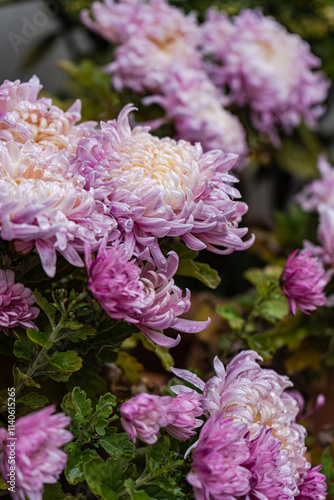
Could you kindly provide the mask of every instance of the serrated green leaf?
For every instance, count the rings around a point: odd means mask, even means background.
[[[117,462],[110,458],[105,462],[100,458],[93,458],[91,461],[84,463],[83,469],[85,478],[89,487],[94,494],[101,496],[103,500],[118,500],[118,495],[113,491],[121,485],[122,470],[120,466]]]
[[[35,343],[43,347],[48,350],[52,347],[52,343],[48,340],[48,334],[44,333],[33,328],[28,328],[27,331],[27,335],[30,340]]]
[[[147,446],[146,451],[146,469],[147,473],[154,472],[158,471],[162,467],[169,461],[170,451],[170,443],[169,439],[165,436],[161,436],[155,444]]]
[[[272,294],[268,299],[262,302],[258,305],[256,309],[260,316],[270,322],[275,323],[280,320],[289,313],[288,302],[286,298],[283,294]]]
[[[66,374],[74,372],[79,370],[82,366],[82,358],[78,356],[77,352],[73,350],[62,352],[55,352],[52,356],[50,360],[50,364],[54,366]]]
[[[61,484],[57,483],[53,484],[45,484],[44,489],[43,496],[43,500],[51,500],[49,499],[56,500],[63,500],[64,498],[64,494],[62,490]]]
[[[251,349],[255,351],[261,356],[262,356],[264,360],[269,359],[270,359],[273,353],[273,347],[270,341],[266,335],[264,334],[255,334],[247,337],[247,341],[250,348]]]
[[[178,269],[176,274],[178,275],[196,278],[210,288],[215,289],[219,285],[221,280],[217,271],[213,269],[206,263],[201,263],[196,261],[183,259],[179,263]]]
[[[244,274],[244,276],[248,281],[254,285],[256,285],[259,283],[267,283],[274,282],[278,285],[281,274],[283,269],[282,266],[274,265],[270,265],[263,268],[251,268],[247,270]]]
[[[46,298],[42,296],[38,289],[35,289],[34,294],[36,301],[36,302],[44,311],[48,316],[53,323],[55,319],[56,309],[53,305],[54,304],[49,303]]]
[[[102,395],[99,400],[96,406],[96,411],[99,412],[99,415],[104,418],[108,418],[113,411],[114,407],[116,404],[116,398],[113,394],[109,393],[105,393],[107,394]]]
[[[92,410],[91,400],[87,397],[85,392],[78,387],[75,387],[71,392],[64,396],[61,406],[64,412],[74,420],[80,423],[84,423],[88,421],[87,417],[91,414]]]
[[[117,428],[113,427],[109,427],[106,431],[105,435],[99,439],[99,443],[105,450],[109,454],[121,460],[130,460],[134,457],[135,453],[135,446],[130,440],[129,436],[125,433],[116,434]]]
[[[183,499],[186,498],[186,497],[172,476],[172,475],[167,476],[167,475],[161,476],[163,475],[159,475],[152,481],[154,485],[160,486],[158,487],[165,492],[173,496],[171,498]]]
[[[227,304],[217,306],[217,311],[220,316],[228,322],[232,329],[241,329],[245,323],[244,319],[240,316],[240,314],[238,310],[235,306],[225,303]]]
[[[27,336],[24,332],[19,332],[15,331],[15,335],[19,338],[14,343],[14,348],[13,353],[17,358],[24,359],[30,361],[32,360],[34,356],[36,351],[36,347],[34,343]]]
[[[124,483],[130,495],[131,500],[150,500],[150,498],[147,493],[143,490],[140,490],[136,491],[135,486],[136,488],[135,482],[130,478],[124,482]]]
[[[36,393],[35,392],[31,392],[22,396],[18,399],[16,400],[18,404],[19,403],[23,404],[33,410],[35,410],[43,407],[48,403],[48,399],[44,396]]]
[[[25,374],[21,372],[17,366],[14,366],[13,371],[14,385],[16,386],[18,382],[22,382],[26,387],[32,387],[41,388],[41,386],[35,381],[31,378],[29,377]]]
[[[100,458],[95,449],[87,449],[81,452],[82,443],[77,441],[77,442],[68,444],[67,449],[68,458],[64,472],[67,480],[70,484],[75,485],[79,482],[84,481],[84,464],[90,461],[95,458]]]
[[[69,321],[64,323],[65,327],[70,329],[71,331],[68,335],[69,340],[73,342],[77,342],[80,340],[85,340],[89,337],[91,337],[95,335],[96,334],[96,330],[93,326],[89,325],[85,325],[79,322]]]

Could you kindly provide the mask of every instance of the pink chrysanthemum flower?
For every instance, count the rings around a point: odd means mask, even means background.
[[[297,401],[284,390],[292,385],[288,377],[279,375],[273,370],[263,369],[254,361],[261,358],[255,351],[241,351],[225,368],[221,361],[216,357],[214,363],[216,375],[205,383],[193,373],[183,370],[172,368],[173,373],[191,383],[202,391],[204,396],[203,407],[208,415],[212,415],[223,412],[224,418],[231,418],[236,421],[247,423],[247,428],[250,433],[250,439],[253,440],[263,428],[270,429],[272,435],[280,440],[282,448],[286,450],[297,485],[303,480],[309,465],[305,457],[306,448],[305,441],[306,430],[300,425],[296,423],[296,417],[299,411]],[[185,392],[189,389],[184,386],[173,386],[173,391],[177,394]]]
[[[288,133],[303,120],[312,128],[325,109],[321,104],[326,97],[329,84],[322,73],[314,70],[320,65],[320,60],[311,53],[309,45],[297,35],[290,33],[274,19],[263,15],[259,10],[244,10],[230,21],[225,15],[212,10],[203,28],[203,51],[218,63],[209,65],[209,71],[217,86],[226,85],[230,88],[231,101],[240,106],[250,105],[253,124],[260,132],[269,132],[277,142],[276,127],[281,126]],[[222,33],[221,44],[217,44],[217,35]]]
[[[165,0],[126,0],[116,3],[112,0],[105,0],[104,4],[95,1],[91,8],[95,21],[90,18],[88,11],[83,11],[81,17],[83,22],[91,29],[95,31],[108,40],[121,45],[115,50],[115,61],[106,67],[106,71],[114,75],[113,81],[116,88],[119,89],[125,86],[139,92],[158,89],[167,76],[170,65],[176,60],[189,67],[201,67],[201,57],[196,47],[199,42],[199,30],[195,16],[191,14],[186,16],[178,9],[169,5]]]
[[[193,145],[183,140],[177,142],[169,138],[161,139],[150,134],[147,128],[137,127],[131,131],[127,115],[133,108],[127,105],[116,120],[105,123],[101,122],[101,130],[96,137],[81,141],[78,148],[76,167],[80,173],[86,177],[86,188],[94,187],[95,196],[106,204],[111,215],[117,219],[119,228],[130,246],[135,247],[137,255],[149,249],[159,267],[165,266],[166,262],[160,250],[157,239],[166,236],[180,236],[187,246],[195,250],[207,249],[220,254],[228,254],[235,250],[244,250],[253,244],[253,236],[246,243],[241,238],[247,233],[247,229],[237,227],[248,207],[244,204],[233,199],[240,197],[239,192],[229,184],[237,181],[228,172],[238,158],[232,154],[225,154],[217,149],[204,154],[200,144]]]
[[[180,440],[186,440],[196,433],[194,430],[202,425],[203,421],[197,418],[203,414],[203,410],[201,405],[202,397],[195,391],[180,394],[175,397],[170,397],[165,407],[168,423],[165,428],[168,433]]]
[[[134,443],[136,442],[137,437],[149,444],[155,443],[161,427],[164,427],[167,423],[165,410],[163,402],[163,398],[157,395],[144,394],[139,394],[121,405],[121,421],[124,429]]]
[[[153,341],[160,345],[171,348],[180,342],[180,335],[175,339],[171,339],[156,330],[171,328],[181,332],[193,333],[202,331],[209,326],[211,320],[203,321],[196,321],[188,320],[178,317],[190,309],[190,292],[187,288],[185,297],[182,297],[182,290],[176,286],[172,278],[178,267],[178,255],[174,252],[169,253],[166,262],[167,270],[156,269],[154,263],[130,260],[124,247],[115,245],[107,249],[103,243],[100,248],[96,259],[92,262],[88,247],[86,253],[86,263],[89,277],[88,286],[99,303],[112,318],[120,320],[121,319],[134,324]]]
[[[24,500],[25,496],[30,500],[42,500],[45,483],[51,484],[56,483],[66,464],[67,455],[58,448],[71,441],[74,436],[64,428],[70,423],[70,418],[61,413],[54,414],[55,406],[53,405],[18,419],[15,425],[15,442],[11,439],[6,430],[1,429],[0,436],[0,466],[3,477],[7,480],[10,469],[10,444],[15,443],[15,492],[11,492],[12,500]]]
[[[289,302],[289,306],[291,314],[295,315],[297,308],[305,314],[309,314],[318,307],[324,305],[326,301],[326,297],[323,291],[331,276],[330,272],[326,273],[320,261],[316,258],[311,256],[311,251],[303,251],[297,255],[298,250],[294,250],[289,256],[285,264],[281,279],[283,283],[283,290]]]
[[[221,149],[226,153],[234,153],[240,156],[235,168],[244,166],[247,147],[244,129],[237,118],[224,108],[226,98],[219,94],[216,88],[203,71],[188,69],[182,70],[177,66],[169,75],[161,87],[161,95],[145,98],[146,103],[156,102],[165,109],[167,118],[173,121],[177,134],[175,139],[183,139],[192,143],[200,142],[205,152],[214,149]]]
[[[201,430],[199,438],[193,450],[191,472],[187,475],[187,480],[193,487],[196,500],[233,500],[247,494],[250,488],[251,473],[243,464],[250,456],[248,444],[247,440],[243,436],[246,430],[246,424],[235,422],[229,419],[223,419],[219,413],[208,419]]]
[[[132,398],[121,406],[121,420],[124,429],[134,443],[139,438],[149,444],[156,443],[160,428],[165,428],[167,432],[180,440],[186,440],[196,433],[194,429],[202,425],[202,420],[195,418],[202,415],[203,411],[201,407],[201,396],[194,391],[185,394],[181,394],[176,397],[152,395],[143,393]]]
[[[35,302],[35,298],[31,290],[20,283],[15,283],[15,276],[13,270],[8,270],[4,271],[0,269],[0,330],[3,330],[7,334],[9,329],[19,326],[26,328],[37,328],[33,321],[38,315],[40,311],[37,307],[32,307]]]
[[[281,441],[273,436],[270,429],[266,429],[263,427],[256,437],[251,441],[249,441],[249,450],[250,456],[242,465],[251,471],[252,475],[250,479],[250,491],[246,496],[245,500],[278,500],[292,500],[298,492],[298,490],[289,460],[287,451],[281,447]]]
[[[304,211],[316,212],[321,206],[330,207],[334,209],[334,168],[332,167],[324,156],[320,156],[318,160],[318,168],[322,177],[313,181],[307,185],[297,197],[297,200]]]
[[[296,498],[296,500],[325,500],[327,495],[326,490],[327,489],[326,482],[326,477],[320,473],[321,466],[317,466],[309,470],[306,477],[304,481],[299,488],[299,494]]]
[[[84,242],[89,242],[95,250],[100,240],[106,236],[110,239],[116,224],[114,218],[104,214],[104,206],[95,200],[93,190],[86,190],[84,178],[73,171],[67,157],[62,151],[56,153],[51,145],[44,150],[38,145],[34,145],[29,141],[21,147],[12,141],[6,143],[0,142],[0,233],[3,240],[14,241],[16,250],[26,253],[36,247],[46,274],[51,277],[56,273],[56,252],[61,253],[73,266],[84,266],[78,253],[83,253]]]
[[[28,141],[39,145],[43,150],[51,146],[56,151],[66,149],[73,153],[77,143],[81,137],[89,132],[95,126],[95,122],[88,122],[81,125],[75,125],[80,119],[81,102],[77,100],[68,111],[64,111],[52,104],[52,100],[44,97],[38,99],[38,94],[42,87],[37,77],[33,76],[29,81],[22,83],[18,80],[14,82],[7,80],[0,86],[0,140],[5,142],[13,140],[18,146],[22,146]]]

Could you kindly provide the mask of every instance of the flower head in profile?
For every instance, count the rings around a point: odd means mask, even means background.
[[[26,328],[37,328],[33,321],[38,315],[40,311],[37,307],[32,307],[35,302],[35,298],[31,290],[20,283],[15,283],[15,276],[13,270],[8,270],[4,271],[0,269],[0,330],[3,330],[7,334],[9,329],[19,326]]]
[[[208,419],[201,430],[199,439],[193,449],[191,472],[187,475],[187,480],[193,487],[196,500],[233,500],[247,494],[250,488],[251,473],[243,464],[250,456],[248,442],[243,436],[246,430],[246,424],[223,418],[221,414],[216,414]]]
[[[299,487],[299,495],[296,496],[296,500],[325,500],[327,495],[326,490],[327,489],[326,482],[326,477],[320,473],[321,466],[316,466],[318,467],[314,467],[308,471],[303,483]]]
[[[202,396],[195,391],[190,391],[178,395],[175,397],[170,397],[166,402],[165,409],[168,423],[165,427],[168,433],[180,440],[186,440],[196,433],[194,429],[200,427],[203,423],[203,421],[197,418],[203,414],[203,410],[201,404]]]
[[[53,104],[51,99],[43,97],[38,98],[38,94],[42,88],[37,77],[33,76],[28,82],[12,81],[6,80],[0,87],[0,139],[4,142],[13,140],[18,146],[22,146],[28,141],[39,146],[43,150],[51,146],[56,152],[65,149],[73,153],[79,139],[94,127],[96,123],[90,122],[80,125],[75,125],[80,119],[81,103],[78,99],[66,113]]]
[[[140,93],[146,90],[157,90],[168,74],[169,68],[175,60],[188,67],[201,67],[201,58],[197,48],[199,41],[199,29],[194,15],[185,16],[182,11],[170,5],[164,0],[123,0],[116,4],[113,0],[107,0],[103,3],[93,2],[91,9],[93,20],[87,11],[83,11],[81,17],[84,23],[91,29],[95,31],[108,40],[120,45],[115,52],[115,61],[106,67],[106,71],[114,74],[113,81],[116,88],[128,87]]]
[[[70,418],[61,413],[55,413],[55,406],[51,406],[17,419],[15,426],[15,459],[16,485],[15,492],[10,494],[14,500],[22,500],[27,496],[29,500],[42,500],[45,483],[50,484],[56,483],[66,464],[67,455],[58,448],[74,439],[72,434],[64,428],[70,423]],[[7,432],[2,430],[0,437],[4,440],[0,449],[0,467],[3,477],[7,479],[9,472],[9,458],[10,448],[7,446],[11,439]]]
[[[183,370],[172,368],[174,374],[192,384],[203,392],[203,409],[207,415],[223,414],[224,418],[230,418],[235,421],[245,423],[252,441],[263,429],[271,429],[271,435],[281,441],[281,448],[286,450],[293,474],[298,486],[301,483],[309,467],[305,454],[306,450],[305,443],[306,429],[295,422],[299,411],[297,401],[285,391],[292,384],[288,377],[279,375],[273,370],[261,368],[255,360],[262,359],[255,351],[243,351],[232,359],[225,369],[223,364],[216,356],[214,363],[216,374],[205,383],[193,373]],[[175,386],[171,389],[177,394],[185,391],[184,386]]]
[[[111,318],[121,319],[134,324],[146,335],[157,344],[167,347],[172,347],[180,343],[180,335],[175,339],[171,339],[156,330],[172,328],[178,331],[193,333],[202,331],[209,325],[210,321],[196,321],[188,320],[178,317],[190,309],[190,292],[186,289],[186,296],[182,297],[182,290],[175,285],[173,278],[178,266],[178,255],[174,252],[170,252],[166,260],[166,270],[159,269],[150,261],[144,262],[129,258],[125,247],[116,245],[107,249],[105,243],[100,246],[96,260],[92,261],[88,246],[86,252],[86,262],[89,278],[88,285],[94,296]]]
[[[214,149],[220,149],[227,153],[233,153],[240,156],[234,168],[239,168],[245,165],[245,155],[247,151],[245,132],[238,118],[224,108],[226,98],[219,94],[218,90],[203,71],[186,68],[182,70],[177,66],[172,68],[166,81],[162,84],[161,93],[144,99],[146,103],[156,102],[164,108],[168,119],[172,120],[176,130],[176,139],[183,139],[192,143],[200,142],[205,152]]]
[[[290,33],[274,19],[263,15],[260,10],[245,9],[231,20],[212,9],[203,28],[203,51],[216,61],[207,67],[217,86],[228,86],[232,102],[239,106],[249,105],[251,109],[251,116],[254,127],[263,132],[270,132],[273,140],[278,142],[276,128],[281,127],[288,133],[304,120],[312,128],[324,111],[322,104],[326,97],[329,84],[322,73],[314,70],[320,65],[320,60],[311,53],[309,45],[297,35]]]
[[[323,291],[331,276],[330,272],[326,273],[320,261],[315,257],[311,257],[311,251],[303,251],[297,255],[298,250],[294,250],[289,256],[285,264],[281,279],[283,283],[283,290],[289,302],[291,314],[295,315],[297,308],[305,314],[309,314],[318,307],[324,305],[326,301],[326,297]]]
[[[184,140],[176,141],[167,137],[161,139],[150,134],[148,128],[138,127],[131,130],[128,120],[128,114],[133,108],[127,105],[116,120],[105,123],[101,122],[101,131],[93,138],[81,141],[78,148],[76,168],[86,179],[86,189],[93,188],[97,199],[103,201],[112,216],[117,220],[122,236],[138,255],[144,252],[148,257],[148,251],[159,267],[166,266],[166,260],[162,255],[157,239],[167,236],[180,236],[187,246],[195,250],[207,249],[220,254],[226,254],[248,248],[253,243],[254,237],[245,242],[241,239],[247,232],[247,228],[238,228],[241,218],[248,208],[244,203],[236,201],[241,195],[231,184],[238,180],[228,173],[237,160],[236,154],[224,154],[220,149],[204,153],[199,143],[192,145]]]

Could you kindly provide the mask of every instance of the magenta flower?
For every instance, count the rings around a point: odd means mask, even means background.
[[[316,212],[321,206],[329,207],[334,209],[334,168],[332,167],[324,156],[320,156],[318,160],[318,168],[322,177],[313,181],[307,185],[297,197],[298,202],[304,211]]]
[[[132,398],[121,406],[121,419],[123,427],[133,442],[135,443],[137,437],[149,444],[153,444],[157,441],[157,437],[161,428],[165,428],[167,432],[180,440],[186,440],[196,433],[194,430],[203,424],[202,420],[195,418],[202,415],[203,411],[200,404],[201,396],[194,391],[190,391],[189,393],[180,395],[176,397],[152,395],[143,393]]]
[[[297,495],[296,500],[325,500],[327,495],[326,488],[327,490],[326,481],[326,477],[320,473],[321,466],[317,466],[309,470],[303,483],[299,487],[299,495]]]
[[[84,24],[108,40],[121,45],[115,50],[115,61],[106,67],[106,71],[112,73],[114,86],[118,89],[128,87],[140,93],[146,90],[157,90],[168,74],[170,65],[176,60],[180,62],[183,66],[201,68],[201,56],[197,49],[199,42],[199,30],[195,16],[191,14],[186,17],[181,10],[171,6],[164,0],[153,0],[149,2],[145,0],[123,0],[116,4],[113,0],[105,0],[104,4],[97,2],[93,3],[91,9],[95,21],[90,18],[88,10],[83,11],[81,17]]]
[[[20,283],[14,283],[15,276],[13,270],[8,270],[4,271],[0,269],[0,330],[3,330],[8,336],[8,329],[11,329],[17,326],[21,326],[25,328],[37,328],[33,321],[39,314],[40,310],[32,305],[35,303],[35,298],[31,290]]]
[[[156,330],[172,328],[178,331],[193,333],[202,331],[208,327],[210,320],[204,321],[196,321],[188,320],[178,317],[190,309],[190,292],[186,289],[186,295],[182,298],[182,290],[176,286],[172,278],[178,268],[178,255],[174,252],[170,252],[166,260],[166,270],[156,269],[153,263],[133,260],[129,260],[125,246],[116,246],[107,249],[104,243],[100,248],[96,258],[92,263],[89,248],[86,252],[86,263],[89,277],[88,286],[99,303],[112,318],[124,320],[134,324],[156,344],[171,348],[180,342],[180,335],[175,339],[171,339]]]
[[[61,413],[54,414],[55,406],[53,405],[20,418],[15,423],[15,442],[3,428],[0,437],[4,441],[0,447],[0,468],[3,476],[6,480],[10,472],[11,444],[15,443],[15,492],[10,493],[13,500],[24,500],[25,496],[32,500],[42,500],[45,483],[51,484],[56,483],[66,464],[67,454],[58,449],[73,439],[72,434],[64,428],[70,423],[70,418]]]
[[[326,301],[326,297],[323,291],[329,280],[331,275],[329,272],[326,273],[320,261],[316,258],[311,256],[311,251],[303,251],[297,256],[298,250],[294,250],[289,256],[285,264],[281,279],[283,283],[283,290],[289,302],[289,306],[291,314],[295,315],[297,308],[305,314],[310,314],[310,311],[314,311],[318,307],[324,305]]]
[[[187,480],[193,487],[196,500],[233,500],[247,494],[250,489],[251,472],[242,464],[250,457],[248,442],[243,436],[246,430],[246,424],[238,422],[234,422],[230,419],[224,419],[222,414],[217,414],[208,419],[201,430],[199,438],[193,449],[191,472],[187,475]]]
[[[171,69],[168,77],[161,87],[161,94],[143,99],[147,103],[156,102],[164,108],[168,119],[172,120],[177,133],[176,139],[183,139],[192,143],[200,142],[205,152],[214,149],[221,149],[226,153],[234,153],[241,156],[234,168],[245,166],[245,155],[247,151],[245,132],[238,118],[225,109],[226,98],[219,93],[204,71],[184,68],[177,66]]]
[[[165,407],[168,423],[165,428],[168,433],[180,440],[186,440],[196,433],[194,430],[202,425],[203,421],[197,418],[203,414],[203,410],[201,404],[202,396],[195,391],[191,391],[169,398],[169,402],[167,402]]]
[[[287,451],[288,457],[297,485],[301,483],[309,467],[305,454],[306,450],[305,443],[306,429],[295,422],[299,411],[297,401],[285,390],[292,385],[288,377],[277,374],[274,370],[263,369],[254,361],[261,358],[255,351],[241,351],[225,368],[221,361],[216,356],[214,363],[216,375],[205,383],[198,377],[189,371],[172,368],[173,373],[197,387],[204,394],[203,409],[208,416],[223,412],[224,418],[230,418],[236,421],[245,423],[250,434],[250,440],[254,440],[262,429],[271,429],[272,436],[280,440],[283,449]],[[178,395],[189,389],[183,386],[175,386],[171,389]]]
[[[129,436],[131,440],[135,443],[137,437],[149,444],[153,444],[157,441],[157,437],[159,433],[160,428],[165,426],[167,422],[167,416],[165,411],[164,398],[157,395],[152,395],[143,393],[132,398],[128,401],[122,404],[121,409],[121,420],[123,428]]]
[[[216,150],[204,154],[199,143],[194,146],[183,140],[177,142],[169,138],[160,139],[151,135],[147,128],[137,127],[133,130],[130,129],[127,115],[134,108],[127,106],[123,110],[116,121],[101,123],[101,131],[93,139],[83,140],[79,144],[75,168],[86,178],[86,189],[94,188],[96,199],[103,201],[110,214],[117,219],[119,229],[132,252],[146,259],[151,254],[158,266],[162,268],[166,266],[166,260],[159,249],[158,239],[167,236],[180,236],[187,246],[195,250],[207,249],[220,254],[226,254],[236,250],[243,250],[252,245],[254,237],[245,242],[241,238],[247,233],[247,229],[237,227],[248,207],[244,204],[234,200],[241,195],[231,184],[238,180],[227,173],[237,160],[237,156]]]
[[[263,15],[260,10],[252,10],[246,9],[231,20],[214,10],[210,10],[208,18],[203,27],[203,50],[205,55],[211,56],[216,62],[208,66],[209,73],[218,86],[228,86],[232,102],[239,106],[249,105],[251,109],[251,116],[254,127],[263,132],[269,132],[274,140],[278,143],[276,128],[281,126],[288,133],[304,120],[312,128],[325,110],[321,104],[326,98],[329,83],[320,71],[312,71],[320,65],[320,60],[311,53],[309,45],[297,35],[290,33],[274,19]]]

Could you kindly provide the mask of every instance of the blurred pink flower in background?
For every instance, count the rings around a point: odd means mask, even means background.
[[[289,306],[291,314],[295,315],[297,308],[305,314],[309,314],[319,306],[323,306],[326,302],[326,296],[323,291],[329,280],[332,274],[331,272],[326,272],[320,260],[311,256],[311,251],[303,251],[298,254],[298,250],[294,250],[289,256],[285,264],[281,279],[283,283],[283,290],[289,302]]]
[[[40,310],[32,305],[35,303],[35,298],[31,290],[20,283],[15,283],[15,276],[13,270],[8,270],[4,271],[0,269],[0,330],[4,330],[4,333],[8,334],[8,330],[18,326],[25,328],[37,328],[33,321],[39,314]]]
[[[70,424],[70,418],[61,413],[54,414],[56,406],[52,405],[17,419],[15,425],[15,492],[10,494],[13,500],[23,500],[26,496],[31,500],[42,500],[45,483],[50,484],[56,483],[66,464],[67,455],[58,448],[74,439],[72,434],[64,428]],[[9,471],[10,448],[8,446],[12,439],[3,427],[0,431],[0,467],[3,477],[7,479]]]
[[[223,13],[210,8],[206,22],[203,25],[202,46],[203,54],[211,59],[207,66],[208,72],[218,87],[229,86],[231,102],[239,106],[250,105],[252,122],[255,128],[262,132],[268,132],[278,145],[277,127],[282,127],[286,132],[290,132],[304,120],[309,127],[314,127],[325,109],[322,104],[326,98],[329,84],[322,72],[312,70],[320,66],[321,61],[311,53],[309,45],[296,34],[291,34],[273,18],[264,16],[260,10],[245,9],[237,16],[230,19]]]

